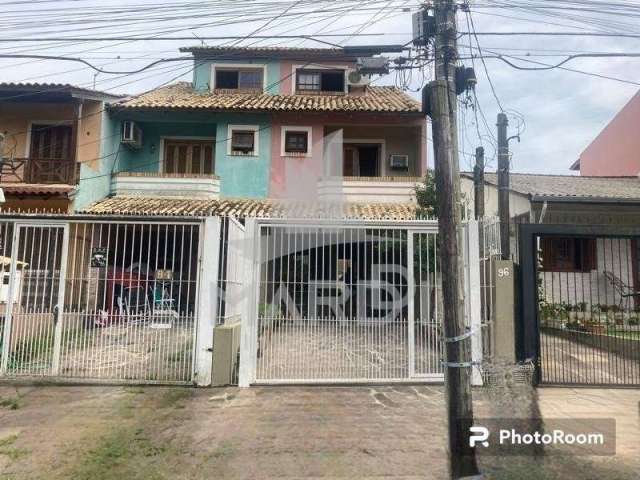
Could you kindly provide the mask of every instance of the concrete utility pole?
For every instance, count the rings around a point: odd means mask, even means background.
[[[511,256],[510,247],[510,200],[509,196],[510,182],[510,169],[509,140],[507,136],[508,119],[505,113],[499,113],[497,121],[498,133],[498,207],[500,221],[501,253],[503,260],[510,260]]]
[[[444,315],[443,325],[446,352],[445,377],[448,411],[449,455],[451,478],[458,479],[477,476],[479,472],[474,448],[470,447],[468,441],[470,429],[473,425],[473,413],[471,389],[471,339],[466,334],[464,315],[464,297],[461,289],[463,274],[462,263],[460,259],[460,198],[457,123],[457,99],[455,79],[457,52],[456,3],[452,0],[436,0],[433,6],[435,14],[435,81],[431,83],[431,111],[435,160],[435,171],[439,216],[439,233]]]
[[[475,159],[476,161],[474,169],[474,207],[475,219],[479,220],[485,216],[485,207],[484,184],[484,148],[479,146],[476,150]]]

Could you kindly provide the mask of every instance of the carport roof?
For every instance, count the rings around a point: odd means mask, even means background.
[[[354,203],[289,201],[266,199],[199,199],[120,196],[114,196],[94,204],[81,213],[96,215],[168,216],[204,217],[209,216],[223,216],[294,219],[355,219],[378,220],[416,220],[416,205],[412,203]]]

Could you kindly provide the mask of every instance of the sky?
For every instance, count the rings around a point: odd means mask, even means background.
[[[324,46],[310,40],[291,39],[197,40],[205,36],[306,35],[339,35],[317,38],[340,45],[404,44],[412,40],[412,15],[421,3],[415,0],[199,0],[118,0],[109,2],[90,0],[0,0],[1,12],[0,54],[24,54],[74,56],[108,69],[129,72],[160,58],[176,57],[180,46],[229,44],[252,45]],[[568,174],[570,165],[640,88],[640,58],[582,58],[563,65],[589,74],[557,69],[546,71],[519,71],[496,59],[479,60],[469,58],[471,53],[478,54],[476,38],[463,34],[459,40],[459,53],[466,65],[475,67],[478,83],[476,90],[480,111],[474,108],[475,102],[462,96],[459,118],[460,168],[470,170],[476,146],[485,146],[488,171],[495,170],[495,125],[500,103],[510,119],[510,135],[520,134],[520,142],[511,142],[513,172]],[[458,31],[467,32],[470,18],[477,32],[579,32],[640,33],[640,24],[633,15],[640,15],[640,0],[618,0],[620,10],[598,5],[601,0],[555,1],[555,10],[547,0],[471,0],[470,15],[458,13]],[[190,81],[192,65],[188,62],[166,63],[136,75],[95,74],[89,67],[76,63],[48,60],[0,58],[0,81],[66,83],[120,94],[137,94],[177,80]],[[487,57],[496,53],[521,57],[512,61],[521,66],[539,66],[530,62],[555,64],[572,52],[640,53],[640,38],[610,37],[506,36],[478,36],[477,41]],[[405,85],[414,97],[431,75],[428,68],[401,79],[393,72],[375,81],[379,85]],[[64,37],[128,37],[120,41],[16,42],[16,38],[53,38]],[[194,40],[140,41],[129,37],[156,35],[189,37]],[[617,78],[631,83],[602,78],[595,75]]]

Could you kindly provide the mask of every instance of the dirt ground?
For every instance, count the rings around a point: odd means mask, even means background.
[[[304,478],[341,479],[439,479],[447,477],[443,388],[419,386],[353,387],[263,387],[247,389],[205,389],[152,387],[24,386],[0,385],[0,479],[119,479],[285,479]],[[576,416],[582,418],[615,417],[618,423],[616,457],[550,457],[537,461],[519,457],[480,457],[480,462],[488,479],[636,479],[640,476],[639,390],[580,390],[539,389],[539,407],[545,417]],[[494,401],[483,393],[475,392],[477,415],[495,414]]]

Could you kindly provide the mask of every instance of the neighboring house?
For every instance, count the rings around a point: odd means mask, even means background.
[[[67,212],[108,194],[109,190],[93,191],[90,183],[84,184],[82,178],[101,174],[103,164],[109,160],[102,157],[102,146],[105,136],[103,128],[106,123],[105,104],[120,97],[97,91],[60,84],[44,84],[0,83],[0,134],[4,135],[0,154],[0,184],[6,200],[1,209],[12,209]]]
[[[543,287],[547,301],[554,303],[580,304],[616,306],[627,309],[635,307],[634,297],[624,295],[640,289],[640,238],[590,238],[550,237],[539,239],[539,269],[543,277]],[[510,213],[514,223],[534,223],[582,225],[636,225],[640,223],[640,180],[636,177],[598,177],[526,174],[512,173],[510,177]],[[485,216],[498,216],[498,191],[496,174],[488,173],[485,177]],[[473,173],[461,173],[461,186],[470,216],[474,210],[474,192]],[[511,230],[512,236],[512,252],[518,252],[517,239],[517,229],[514,225]]]
[[[118,196],[177,196],[214,199],[221,197],[262,199],[341,200],[352,202],[409,202],[415,198],[415,186],[426,170],[426,121],[418,102],[396,88],[371,85],[370,76],[387,72],[385,59],[378,56],[383,50],[376,48],[339,49],[258,47],[197,47],[181,49],[194,55],[193,82],[172,84],[115,104],[110,108],[113,140],[103,154],[115,159],[112,178],[101,178],[102,191],[111,180],[111,194]],[[115,134],[120,131],[126,132],[124,139]]]
[[[580,156],[579,160],[572,165],[571,170],[578,171],[585,176],[636,176],[640,174],[640,137],[638,127],[640,123],[640,92],[638,92],[613,119]]]

